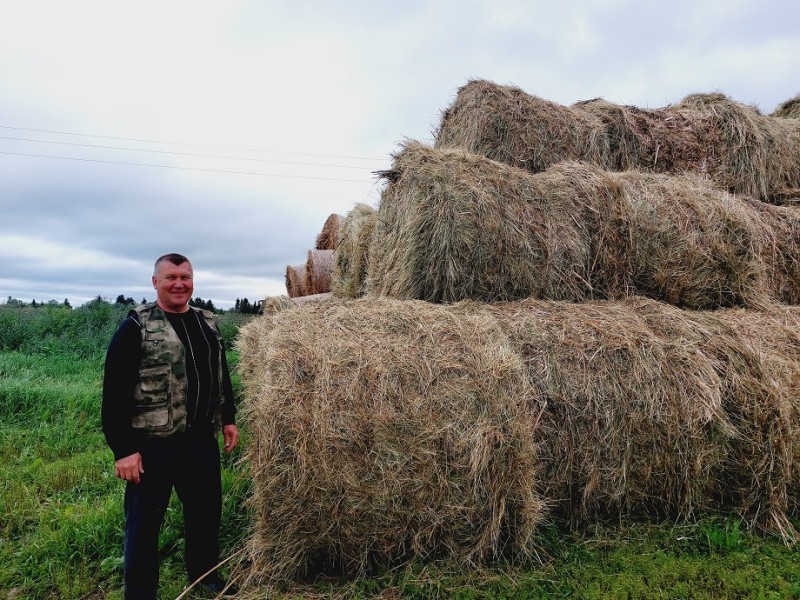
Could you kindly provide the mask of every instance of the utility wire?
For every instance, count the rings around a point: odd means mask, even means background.
[[[150,143],[169,145],[174,145],[194,147],[210,147],[207,145],[181,142],[165,141],[137,138],[102,135],[79,133],[54,130],[30,128],[26,128],[4,125],[0,125],[0,128],[13,130],[76,136],[94,138],[109,139]],[[356,160],[384,160],[384,158],[366,157],[326,154],[301,153],[266,149],[227,148],[233,150],[240,151],[270,153],[314,157],[342,158]]]
[[[18,141],[49,144],[126,151],[145,152],[179,156],[185,156],[199,158],[221,159],[296,165],[313,166],[365,170],[364,166],[345,165],[318,163],[313,163],[298,161],[286,161],[274,159],[264,159],[248,157],[191,153],[150,149],[145,149],[80,143],[76,142],[52,141],[6,136],[0,136],[0,139]]]
[[[361,183],[373,183],[367,180],[363,180],[327,177],[309,176],[278,174],[246,171],[219,169],[188,167],[168,165],[144,163],[121,161],[114,161],[73,157],[32,154],[3,151],[0,151],[0,154],[7,155],[37,158],[68,160],[84,162],[149,167],[169,169],[246,175],[299,179],[318,180]]]

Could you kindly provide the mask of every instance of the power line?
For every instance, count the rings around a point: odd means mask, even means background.
[[[0,154],[25,157],[66,160],[85,162],[146,167],[207,172],[273,177],[299,179],[319,180],[360,183],[372,183],[372,181],[341,178],[279,174],[234,170],[190,167],[121,161],[114,161],[73,157],[31,154],[4,151],[0,151]]]
[[[49,144],[125,151],[144,152],[200,158],[235,160],[281,164],[353,169],[363,170],[366,167],[362,167],[351,165],[342,165],[322,163],[313,163],[298,161],[285,161],[273,159],[263,159],[247,157],[191,153],[141,148],[122,147],[72,142],[39,140],[35,139],[6,136],[0,136],[0,139],[18,141]]]
[[[149,139],[90,134],[43,129],[17,127],[5,125],[0,125],[0,128],[21,131],[25,131],[94,138],[141,142],[168,145],[174,145],[194,147],[210,147],[207,145],[182,142],[153,140]],[[367,157],[327,154],[302,153],[267,149],[237,148],[227,148],[227,149],[239,151],[282,154],[300,156],[335,158],[339,158],[355,160],[385,160],[385,158]]]

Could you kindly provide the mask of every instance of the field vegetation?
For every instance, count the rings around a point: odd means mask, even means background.
[[[0,305],[0,506],[0,598],[121,599],[122,547],[122,483],[113,477],[113,458],[105,443],[99,421],[104,348],[128,307],[97,300],[75,309],[55,303],[38,307]],[[778,539],[746,530],[735,515],[699,518],[687,523],[612,523],[569,532],[552,523],[541,528],[538,560],[530,564],[499,564],[491,569],[455,573],[433,563],[415,563],[353,581],[329,577],[290,583],[269,591],[271,597],[428,598],[800,598],[800,551]],[[222,540],[223,556],[231,556],[244,546],[250,521],[245,501],[251,483],[239,451],[223,458],[224,503]],[[181,505],[173,498],[160,539],[162,598],[176,598],[184,590]],[[231,312],[219,316],[224,335],[232,343],[240,325],[252,316]],[[243,447],[249,443],[246,421],[241,423]],[[234,370],[239,358],[232,349],[227,356]],[[233,386],[241,388],[236,374]]]

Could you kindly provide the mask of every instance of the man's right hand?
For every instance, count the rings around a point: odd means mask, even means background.
[[[142,464],[141,456],[138,452],[115,461],[115,476],[126,481],[131,481],[137,484],[140,482],[140,476],[144,471]]]

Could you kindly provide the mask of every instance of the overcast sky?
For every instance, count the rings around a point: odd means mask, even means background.
[[[0,0],[0,299],[84,302],[99,295],[113,301],[119,294],[152,301],[151,266],[157,256],[172,251],[189,255],[195,267],[195,294],[228,309],[238,297],[253,300],[284,292],[285,266],[302,262],[329,214],[344,214],[360,201],[377,207],[382,184],[372,173],[390,166],[390,156],[407,137],[429,143],[442,113],[462,86],[475,77],[518,86],[534,95],[563,104],[598,97],[617,103],[656,108],[677,102],[690,93],[719,91],[768,113],[800,91],[800,3],[784,0],[683,1],[609,0],[296,1],[150,2]]]

